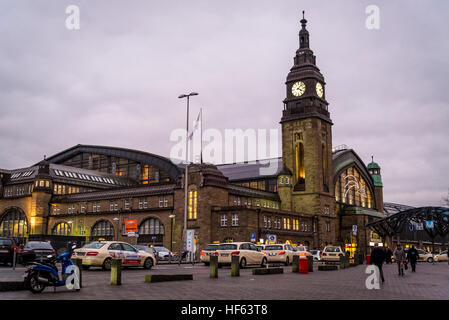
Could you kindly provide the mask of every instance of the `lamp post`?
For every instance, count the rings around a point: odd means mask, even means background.
[[[170,236],[170,251],[173,252],[172,243],[173,245],[173,221],[175,217],[174,213],[173,215],[172,213],[171,215],[169,215],[170,220],[171,218],[171,226],[170,231],[171,229]]]
[[[187,221],[187,210],[188,184],[188,145],[189,123],[189,101],[191,96],[194,96],[199,94],[195,92],[191,92],[190,94],[183,94],[178,97],[178,98],[182,99],[183,98],[187,98],[187,108],[186,129],[186,152],[185,183],[184,187],[185,191],[184,216],[183,239],[184,249],[188,248],[187,247],[186,239]]]
[[[118,223],[120,219],[117,217],[116,217],[112,220],[116,222],[115,238],[115,241],[118,241],[118,233],[119,223]]]

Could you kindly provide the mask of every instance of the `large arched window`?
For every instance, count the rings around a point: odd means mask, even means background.
[[[371,191],[368,185],[364,179],[355,167],[351,167],[342,171],[339,176],[336,182],[335,189],[335,193],[336,201],[355,206],[370,208],[373,208],[373,199]]]
[[[53,227],[52,231],[52,235],[61,235],[66,236],[70,235],[71,231],[69,224],[64,222],[61,222]]]
[[[100,237],[113,236],[114,234],[114,228],[112,224],[108,221],[104,220],[101,220],[94,225],[92,229],[91,236],[102,236]]]
[[[297,132],[294,137],[295,143],[295,169],[296,185],[297,185],[295,189],[301,191],[305,190],[305,173],[304,154],[305,150],[304,149],[303,132]]]
[[[156,218],[151,218],[144,220],[141,224],[139,228],[139,235],[163,235],[164,233],[164,227],[160,220]]]
[[[25,214],[21,210],[15,209],[10,209],[5,213],[1,219],[0,224],[0,235],[7,237],[23,237],[27,236],[28,232],[28,226]]]

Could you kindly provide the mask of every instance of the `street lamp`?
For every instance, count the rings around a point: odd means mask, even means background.
[[[189,122],[189,101],[191,96],[195,96],[199,94],[195,92],[191,92],[190,94],[183,94],[178,97],[178,98],[182,99],[183,98],[187,98],[187,108],[186,129],[186,157],[185,178],[185,186],[184,184],[185,192],[184,217],[183,237],[184,249],[185,251],[186,249],[186,244],[187,212],[187,208],[188,186],[188,144]]]
[[[112,219],[114,220],[113,221],[117,222],[116,223],[115,239],[117,242],[118,240],[118,231],[119,225],[118,221],[121,220],[117,217],[116,217]]]
[[[173,252],[172,243],[173,245],[173,221],[175,217],[175,215],[174,214],[170,214],[169,217],[171,220],[171,227],[170,231],[171,229],[170,236],[170,251]]]

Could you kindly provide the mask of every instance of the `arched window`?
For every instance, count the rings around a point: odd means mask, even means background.
[[[52,235],[61,235],[66,236],[70,235],[71,231],[69,224],[64,222],[61,222],[53,227],[52,231]]]
[[[303,132],[296,132],[295,135],[295,172],[296,182],[295,191],[304,191],[305,189],[305,173],[304,154],[305,150],[304,149]]]
[[[28,233],[28,226],[25,214],[21,211],[17,209],[10,209],[5,213],[1,219],[0,224],[0,235],[7,237],[25,237]]]
[[[373,208],[373,197],[370,189],[367,183],[363,178],[355,167],[351,167],[341,172],[336,182],[335,189],[335,193],[336,201],[342,202],[347,204],[352,205],[370,208]]]
[[[144,220],[141,224],[139,228],[139,235],[163,235],[164,233],[164,227],[160,220],[156,218],[151,218]]]
[[[108,221],[103,220],[98,222],[93,226],[91,235],[94,236],[113,236],[114,234],[114,229],[112,224]]]

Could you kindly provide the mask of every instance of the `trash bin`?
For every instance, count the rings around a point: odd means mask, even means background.
[[[371,255],[370,254],[366,254],[366,265],[369,265],[370,263],[370,259]]]
[[[308,259],[306,258],[300,258],[299,261],[299,273],[304,274],[308,274]]]

